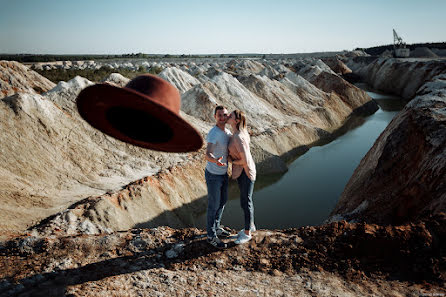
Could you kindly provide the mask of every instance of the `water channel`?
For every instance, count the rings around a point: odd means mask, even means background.
[[[266,181],[259,177],[257,181],[253,196],[255,211],[255,223],[258,229],[278,229],[299,227],[307,225],[319,225],[325,221],[334,207],[348,181],[361,160],[373,145],[375,141],[397,113],[403,108],[404,102],[400,98],[371,91],[363,84],[356,85],[365,90],[379,105],[379,110],[368,117],[359,117],[351,118],[332,141],[321,146],[315,146],[289,164],[289,169],[284,175],[275,178],[274,183],[264,186]],[[222,221],[223,225],[236,229],[241,229],[243,225],[243,214],[239,204],[237,184],[233,183],[230,188],[230,196],[224,212]],[[204,212],[195,221],[197,227],[206,228]]]

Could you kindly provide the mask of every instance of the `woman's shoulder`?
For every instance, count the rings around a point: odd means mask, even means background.
[[[248,133],[243,131],[240,131],[233,136],[238,142],[242,144],[251,142],[250,141],[250,137]]]
[[[240,141],[243,140],[244,137],[242,132],[241,131],[237,131],[239,132],[234,133],[232,137],[234,137],[232,138]]]
[[[241,130],[239,133],[239,137],[244,140],[248,140],[249,142],[250,137],[249,133],[245,130]]]

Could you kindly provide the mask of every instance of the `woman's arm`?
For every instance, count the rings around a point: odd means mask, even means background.
[[[247,175],[249,171],[249,170],[247,162],[246,156],[244,152],[245,151],[241,152],[240,153],[241,158],[240,161],[241,159],[241,164],[239,165],[242,165],[246,173]]]
[[[238,151],[240,155],[240,159],[233,161],[233,164],[239,165],[243,166],[244,169],[247,174],[249,172],[248,163],[247,165],[246,151],[245,147],[247,146],[246,142],[240,137],[236,137],[235,140],[235,144]]]
[[[232,162],[234,165],[244,165],[245,161],[242,159],[233,159]]]

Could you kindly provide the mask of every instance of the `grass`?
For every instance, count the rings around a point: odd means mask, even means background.
[[[44,70],[32,69],[37,72],[51,81],[55,83],[62,81],[68,81],[72,79],[77,76],[83,77],[93,82],[99,82],[103,80],[112,73],[119,73],[125,77],[131,79],[139,75],[148,73],[157,75],[162,71],[162,67],[153,67],[148,70],[144,67],[140,67],[137,71],[134,71],[124,68],[113,69],[109,67],[105,66],[98,69],[58,69]]]

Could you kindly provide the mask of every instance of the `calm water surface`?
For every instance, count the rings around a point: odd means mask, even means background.
[[[377,138],[390,122],[404,104],[400,98],[371,92],[367,93],[379,103],[380,109],[371,116],[358,118],[351,121],[356,126],[329,143],[322,146],[313,147],[306,153],[298,158],[289,165],[289,170],[275,182],[265,187],[265,181],[258,178],[253,196],[255,211],[255,222],[258,229],[288,228],[321,224],[326,219],[336,203],[348,181],[361,160],[372,146]],[[223,224],[232,228],[241,229],[243,225],[243,214],[239,204],[238,191],[237,185],[233,184],[231,188],[231,194],[223,215]],[[205,228],[205,212],[196,219],[197,227]],[[365,85],[357,85],[365,90]]]

